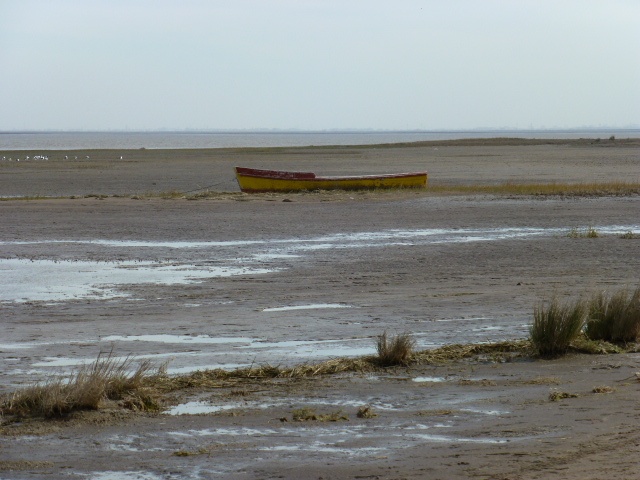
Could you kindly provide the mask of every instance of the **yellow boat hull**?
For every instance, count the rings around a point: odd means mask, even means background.
[[[411,188],[427,188],[427,173],[423,172],[377,175],[340,177],[316,177],[314,173],[300,172],[287,172],[263,170],[236,167],[236,177],[241,190],[248,193],[261,192],[279,192],[313,190],[333,190],[338,189],[345,190]]]

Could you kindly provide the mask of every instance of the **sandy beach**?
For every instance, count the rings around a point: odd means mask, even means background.
[[[378,334],[411,332],[420,349],[527,338],[534,305],[555,296],[562,299],[640,285],[640,239],[622,237],[628,231],[640,233],[640,196],[537,196],[437,193],[436,188],[514,183],[640,182],[640,140],[527,142],[482,140],[384,146],[251,149],[0,152],[0,157],[22,160],[0,162],[0,197],[34,197],[0,200],[0,310],[3,332],[0,342],[0,394],[94,360],[102,350],[167,364],[169,374],[266,364],[289,366],[373,353]],[[556,360],[481,357],[448,363],[301,379],[245,380],[208,389],[196,388],[175,394],[162,414],[143,414],[115,408],[80,413],[64,420],[5,422],[0,427],[0,479],[127,478],[334,479],[351,478],[410,479],[637,479],[640,353],[614,355],[573,354]],[[339,175],[428,170],[430,191],[326,192],[248,195],[240,193],[232,172],[235,165]],[[311,407],[321,414],[338,413],[338,421],[293,421],[294,410]],[[597,239],[567,236],[589,228],[597,230]],[[377,416],[359,419],[356,411],[367,404]],[[551,392],[567,392],[577,396],[551,402]],[[46,155],[49,160],[33,161],[34,155]],[[593,393],[604,385],[608,393]]]

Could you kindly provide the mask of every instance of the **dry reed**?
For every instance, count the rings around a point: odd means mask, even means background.
[[[391,339],[388,339],[386,330],[378,338],[376,346],[378,355],[377,360],[378,364],[382,366],[391,366],[408,365],[411,359],[416,343],[414,339],[407,333],[399,334]]]
[[[472,194],[505,195],[552,196],[624,196],[640,194],[640,182],[593,182],[591,183],[528,183],[524,184],[508,183],[493,185],[450,185],[429,186],[429,192],[443,194]]]
[[[125,405],[135,409],[154,410],[159,409],[159,404],[153,390],[143,387],[153,366],[148,362],[143,362],[131,375],[132,360],[128,357],[118,362],[111,353],[105,356],[101,353],[93,364],[83,366],[66,377],[56,377],[15,392],[0,404],[0,413],[21,417],[25,416],[58,417],[80,410],[96,410],[104,400],[125,400]]]

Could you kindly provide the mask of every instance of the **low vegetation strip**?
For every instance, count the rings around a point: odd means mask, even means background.
[[[289,367],[262,365],[228,371],[220,369],[197,371],[187,375],[171,376],[167,375],[163,366],[155,369],[146,361],[131,373],[126,373],[133,368],[132,359],[117,362],[111,354],[99,357],[93,364],[83,367],[64,378],[56,378],[18,391],[0,400],[0,415],[17,418],[32,417],[52,418],[65,416],[75,411],[98,409],[109,401],[115,401],[120,407],[140,411],[157,411],[161,409],[161,399],[163,395],[182,390],[220,388],[236,381],[279,379],[296,379],[347,373],[362,373],[382,370],[391,366],[407,366],[430,363],[439,364],[484,355],[496,358],[506,355],[527,355],[531,353],[530,344],[525,340],[476,345],[449,345],[433,350],[413,351],[414,342],[407,333],[388,339],[385,333],[378,338],[379,343],[383,337],[388,345],[402,345],[403,354],[394,363],[377,355],[354,358],[337,358],[314,364],[305,364]]]
[[[411,194],[438,195],[485,195],[538,196],[542,197],[555,196],[593,197],[616,196],[631,196],[640,195],[640,182],[608,182],[574,183],[507,183],[487,185],[459,185],[439,184],[432,182],[425,190],[411,190]],[[272,200],[287,196],[305,196],[322,195],[333,198],[344,196],[352,200],[355,192],[342,190],[293,192],[287,193],[258,193],[250,194],[237,192],[206,190],[183,192],[175,189],[164,191],[149,191],[139,194],[119,195],[90,194],[78,196],[42,196],[0,197],[0,201],[32,201],[95,198],[102,200],[113,198],[126,198],[134,200],[151,199],[178,200],[232,200],[237,201],[263,198]],[[377,196],[393,194],[407,189],[373,189],[357,191],[357,193],[373,193]]]
[[[476,194],[499,195],[544,196],[627,196],[640,194],[640,182],[595,182],[593,183],[506,183],[494,185],[429,185],[428,192],[438,194]]]
[[[111,353],[100,355],[93,364],[82,367],[65,378],[54,377],[48,381],[22,389],[0,399],[0,417],[22,418],[27,417],[63,417],[75,411],[99,409],[106,402],[116,402],[120,407],[140,411],[161,411],[163,395],[182,390],[220,388],[243,380],[297,379],[346,373],[362,373],[383,370],[390,367],[408,367],[421,364],[442,364],[474,357],[489,361],[501,361],[517,357],[558,356],[571,351],[595,354],[619,353],[638,350],[637,342],[640,337],[640,286],[634,292],[622,290],[609,295],[604,292],[595,294],[590,299],[561,304],[555,299],[535,307],[529,339],[480,344],[448,345],[436,349],[415,351],[416,343],[411,334],[406,332],[390,338],[386,331],[376,338],[377,355],[354,358],[337,358],[314,364],[305,364],[289,367],[262,365],[232,370],[217,369],[193,372],[187,375],[167,376],[165,366],[155,368],[146,360],[133,369],[133,359],[116,360]]]

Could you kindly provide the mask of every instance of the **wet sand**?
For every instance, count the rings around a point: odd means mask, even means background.
[[[639,146],[572,143],[565,145],[429,145],[405,147],[286,149],[239,151],[78,151],[79,160],[64,160],[62,152],[48,152],[48,162],[0,164],[0,195],[76,195],[82,198],[0,201],[0,253],[3,283],[0,392],[6,392],[114,348],[115,353],[166,362],[175,374],[210,367],[268,363],[287,365],[371,352],[380,332],[413,332],[420,348],[526,337],[534,303],[555,294],[567,299],[600,289],[639,285],[640,243],[619,234],[640,228],[640,197],[548,197],[438,196],[426,191],[260,195],[240,195],[232,177],[232,165],[308,170],[326,174],[429,170],[431,186],[517,182],[573,182],[638,181]],[[636,478],[635,459],[640,448],[637,407],[639,354],[596,356],[576,355],[553,361],[518,359],[505,363],[479,359],[442,366],[420,366],[373,375],[350,375],[291,381],[249,382],[215,390],[184,392],[174,403],[201,401],[206,414],[146,416],[108,410],[58,422],[4,426],[0,440],[0,478],[422,478]],[[205,200],[132,199],[129,195],[176,190],[184,191],[203,187],[227,193]],[[306,406],[323,413],[342,411],[348,422],[292,422],[292,411]],[[598,238],[568,238],[569,230],[591,227],[602,233]],[[355,416],[359,406],[369,404],[378,416],[367,420]],[[551,403],[549,393],[556,390],[580,395]],[[594,386],[613,386],[612,393],[595,394]],[[87,195],[128,195],[124,198],[83,198]],[[21,283],[23,291],[10,294],[9,284]],[[31,271],[32,281],[17,273]]]

